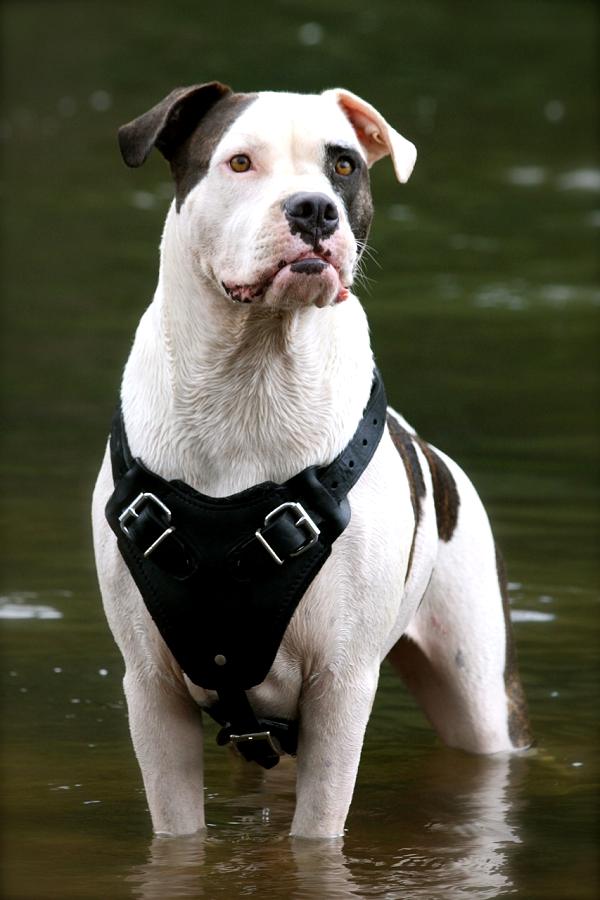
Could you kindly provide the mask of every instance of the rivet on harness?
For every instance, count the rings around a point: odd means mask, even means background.
[[[110,438],[111,458],[115,488],[106,508],[107,521],[117,537],[119,549],[162,636],[183,671],[197,685],[217,691],[219,701],[207,711],[223,726],[217,738],[218,744],[232,743],[246,759],[255,761],[267,769],[277,764],[281,753],[296,753],[298,722],[255,717],[245,691],[264,680],[272,664],[288,624],[305,591],[329,556],[334,541],[348,525],[351,513],[347,495],[369,463],[379,443],[386,421],[386,399],[382,379],[375,369],[372,393],[354,436],[339,456],[326,467],[309,467],[282,484],[265,482],[223,499],[203,495],[180,480],[167,481],[145,467],[141,460],[131,457],[120,406],[115,413]]]

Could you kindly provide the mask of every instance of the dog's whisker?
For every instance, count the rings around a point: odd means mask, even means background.
[[[364,256],[368,257],[374,264],[381,268],[381,265],[376,257],[377,253],[376,249],[370,246],[366,241],[364,242],[357,241],[357,245],[361,253],[361,262]]]

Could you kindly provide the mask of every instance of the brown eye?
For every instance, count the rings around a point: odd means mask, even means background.
[[[245,154],[238,154],[230,159],[229,164],[230,167],[234,172],[239,173],[247,172],[251,167],[251,159]]]
[[[343,176],[347,176],[351,175],[355,168],[354,163],[350,157],[346,156],[340,156],[335,165],[335,170],[336,174]]]

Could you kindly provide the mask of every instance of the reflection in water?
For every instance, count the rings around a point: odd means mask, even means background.
[[[240,896],[249,891],[263,897],[316,900],[373,896],[430,900],[462,900],[474,896],[481,900],[511,891],[513,885],[507,861],[508,845],[521,842],[511,812],[509,785],[523,761],[506,756],[484,759],[439,750],[429,756],[420,780],[410,790],[396,786],[386,793],[387,802],[397,810],[383,828],[354,824],[347,840],[315,841],[292,839],[273,833],[261,812],[266,792],[272,789],[268,777],[254,799],[255,815],[241,817],[242,823],[209,830],[207,835],[182,838],[156,837],[151,843],[147,864],[135,867],[127,879],[137,900],[227,896]],[[382,859],[392,860],[391,865],[383,865]]]
[[[358,897],[362,896],[358,885],[352,875],[343,850],[343,840],[339,839],[325,842],[310,841],[298,839],[291,842],[291,848],[296,868],[296,883],[290,895],[293,900],[312,900],[312,898],[327,898],[333,900],[341,900],[348,897]]]
[[[455,801],[436,820],[427,824],[427,839],[421,846],[398,853],[388,885],[401,890],[403,897],[409,890],[411,898],[455,900],[476,896],[480,900],[492,899],[513,888],[506,852],[510,844],[520,843],[519,831],[512,820],[509,779],[519,765],[519,759],[504,755],[490,758],[472,758],[458,760],[461,770],[454,779],[449,779],[446,789]]]
[[[126,880],[132,885],[132,895],[143,900],[164,900],[168,897],[203,897],[202,880],[206,838],[204,834],[176,838],[157,836],[152,840],[147,864],[135,867]]]

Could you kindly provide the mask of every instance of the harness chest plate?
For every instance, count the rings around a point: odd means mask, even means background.
[[[286,627],[304,591],[331,552],[331,544],[350,519],[347,501],[338,506],[326,496],[310,496],[316,478],[309,471],[292,490],[289,485],[261,484],[247,492],[217,501],[199,495],[180,483],[163,481],[136,460],[118,483],[107,507],[108,520],[117,536],[119,547],[158,629],[184,672],[199,686],[216,690],[225,679],[247,689],[265,679]]]

